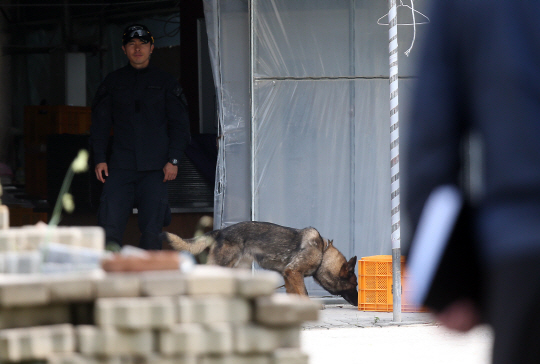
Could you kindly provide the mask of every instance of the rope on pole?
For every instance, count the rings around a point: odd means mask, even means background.
[[[389,23],[389,63],[390,69],[389,73],[390,91],[390,143],[391,165],[391,232],[393,271],[393,318],[394,322],[401,322],[401,263],[400,240],[400,211],[399,178],[399,114],[398,91],[398,52],[397,11],[396,0],[389,0],[389,11],[388,15]]]

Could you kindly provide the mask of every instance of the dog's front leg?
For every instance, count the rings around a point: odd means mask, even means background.
[[[292,293],[307,296],[308,294],[307,290],[304,283],[304,278],[302,273],[291,269],[285,269],[283,273],[285,283],[286,293]]]

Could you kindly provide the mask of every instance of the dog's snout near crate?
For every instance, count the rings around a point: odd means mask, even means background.
[[[388,312],[393,312],[392,271],[392,255],[378,255],[374,256],[364,257],[359,260],[358,267],[358,276],[359,280],[358,291],[359,295],[358,300],[358,310],[363,311]],[[407,287],[404,286],[406,280],[405,257],[401,257],[401,262],[402,312],[427,312],[425,308],[415,306],[407,302]]]

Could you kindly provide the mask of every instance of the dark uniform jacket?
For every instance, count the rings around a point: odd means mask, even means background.
[[[483,169],[482,193],[477,202],[475,229],[480,241],[484,258],[491,262],[513,256],[523,256],[540,253],[540,25],[540,1],[486,0],[435,1],[428,32],[423,60],[420,66],[418,85],[410,124],[406,126],[406,153],[403,170],[404,206],[414,227],[417,223],[423,206],[430,192],[439,185],[458,183],[460,164],[460,144],[468,131],[472,130],[482,139]]]
[[[113,128],[114,138],[111,157],[107,167],[140,171],[161,170],[170,158],[180,159],[190,140],[188,116],[186,106],[181,98],[182,90],[177,81],[169,74],[151,66],[139,70],[128,65],[109,74],[101,84],[96,94],[92,108],[91,144],[95,164],[106,162],[106,151],[111,128]]]

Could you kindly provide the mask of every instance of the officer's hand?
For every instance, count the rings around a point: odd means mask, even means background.
[[[170,181],[168,180],[173,180],[176,178],[178,171],[178,166],[175,166],[169,162],[168,162],[163,169],[164,174],[164,178],[163,182]]]
[[[441,312],[440,312],[435,315],[437,320],[450,329],[461,332],[467,332],[477,325],[481,323],[481,315],[479,310],[475,303],[467,299],[461,299],[452,303]]]
[[[95,168],[95,173],[97,178],[100,182],[105,183],[105,179],[103,176],[103,171],[105,174],[105,176],[108,176],[108,167],[107,163],[98,163]]]

